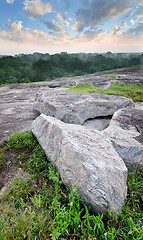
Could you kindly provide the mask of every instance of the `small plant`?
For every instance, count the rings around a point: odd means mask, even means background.
[[[142,87],[143,87],[143,84],[141,83],[137,83],[137,86]]]
[[[110,123],[108,122],[107,122],[103,129],[103,130],[107,128],[108,128]]]
[[[125,86],[127,85],[123,82],[121,82],[117,84],[119,84],[119,86]]]

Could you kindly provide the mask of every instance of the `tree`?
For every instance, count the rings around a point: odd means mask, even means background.
[[[46,60],[48,61],[44,60],[41,59],[37,61],[32,64],[32,68],[35,72],[35,75],[34,80],[38,81],[42,81],[46,79],[45,78],[49,77],[50,75],[51,77],[52,69],[53,68],[51,63],[50,60]]]

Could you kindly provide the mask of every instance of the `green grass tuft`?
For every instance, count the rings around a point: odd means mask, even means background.
[[[119,74],[118,76],[113,74],[107,74],[109,75],[105,75],[104,78],[120,78]]]
[[[95,90],[95,88],[92,84],[88,83],[79,83],[79,84],[72,86],[68,86],[68,90],[66,90],[66,92],[70,92],[74,93],[85,94],[90,93],[90,91]]]
[[[118,83],[112,83],[109,88],[105,89],[97,88],[92,85],[88,83],[80,84],[73,86],[69,87],[69,89],[65,91],[69,92],[83,94],[100,94],[113,95],[126,97],[131,99],[136,102],[138,101],[142,102],[143,100],[143,84],[139,83],[135,85],[131,84],[126,84],[122,82]]]
[[[141,66],[133,66],[128,68],[124,68],[123,71],[131,70],[142,69],[143,67],[143,65],[139,65]]]

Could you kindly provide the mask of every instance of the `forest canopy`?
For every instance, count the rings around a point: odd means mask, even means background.
[[[122,53],[114,54],[110,52],[104,54],[90,53],[87,54],[85,53],[69,54],[65,52],[61,52],[63,53],[51,55],[47,53],[45,54],[40,53],[28,54],[23,54],[14,56],[1,56],[0,61],[0,85],[7,84],[21,83],[42,81],[46,81],[54,79],[60,77],[65,77],[76,76],[93,73],[101,71],[113,69],[118,68],[136,66],[143,64],[143,54],[126,54]]]

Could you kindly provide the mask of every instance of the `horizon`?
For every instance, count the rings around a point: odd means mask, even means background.
[[[64,52],[62,51],[60,52],[51,53],[47,52],[35,52],[23,53],[23,52],[16,54],[0,54],[0,57],[8,56],[12,56],[15,57],[21,55],[27,55],[42,54],[49,54],[50,56],[52,55],[65,53],[66,54],[70,54],[68,55],[73,54],[100,54],[98,55],[107,54],[109,52],[114,55],[115,54],[139,54],[139,55],[143,54],[143,52],[113,52],[109,51],[105,52]]]
[[[61,0],[1,0],[0,7],[0,55],[32,54],[36,52],[54,54],[62,52],[73,53],[105,53],[109,51],[113,53],[143,53],[143,0]]]

